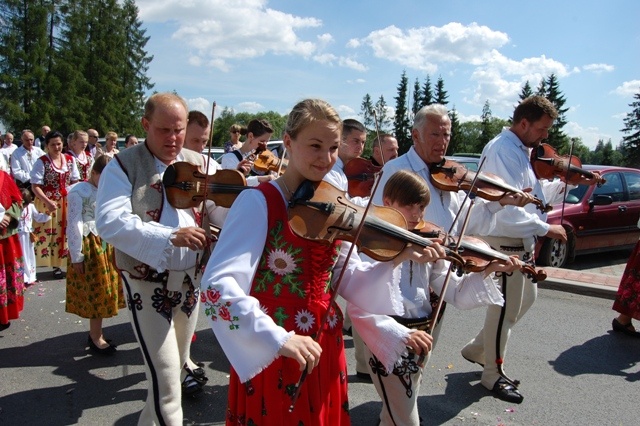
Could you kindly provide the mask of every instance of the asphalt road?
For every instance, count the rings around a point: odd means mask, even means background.
[[[505,367],[507,374],[522,381],[520,388],[526,400],[519,406],[493,399],[479,383],[479,369],[460,358],[459,349],[473,337],[483,322],[484,310],[459,311],[449,307],[438,344],[428,363],[419,398],[420,410],[425,425],[637,425],[640,372],[640,340],[611,333],[609,324],[614,316],[610,300],[542,289],[536,304],[513,332]],[[64,312],[65,281],[46,281],[50,274],[42,274],[43,283],[28,291],[25,310],[20,320],[13,321],[10,328],[0,333],[0,425],[135,425],[146,394],[146,385],[141,358],[125,311],[105,322],[105,334],[119,344],[117,356],[107,358],[91,355],[85,347],[88,325],[87,321]],[[224,419],[228,364],[204,318],[200,316],[196,340],[192,348],[193,358],[205,362],[210,380],[199,399],[185,399],[183,405],[186,425],[220,425]],[[372,386],[359,381],[351,374],[349,392],[353,425],[375,425],[381,405]],[[349,372],[355,372],[351,339],[346,337]]]

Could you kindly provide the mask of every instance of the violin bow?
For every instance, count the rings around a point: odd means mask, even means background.
[[[564,223],[563,222],[564,213],[566,201],[567,192],[569,176],[571,165],[572,154],[574,147],[574,140],[572,140],[570,147],[569,156],[565,178],[565,182],[563,195],[562,200],[563,198],[561,213],[561,219],[560,224]]]
[[[197,278],[198,272],[202,267],[204,263],[208,261],[208,257],[205,253],[209,250],[211,244],[212,234],[208,227],[204,227],[207,242],[200,257],[199,251],[196,256],[196,268],[194,274],[194,280]],[[207,144],[208,152],[207,159],[204,172],[205,176],[208,175],[209,168],[211,160],[211,152],[214,128],[214,119],[215,115],[216,101],[214,100],[212,104],[212,108],[210,126],[210,132]],[[203,199],[200,215],[200,226],[204,225],[204,219],[206,213],[207,215],[206,203],[208,195],[208,185],[205,180]]]
[[[362,215],[362,218],[355,233],[354,240],[345,257],[345,262],[337,279],[335,284],[332,286],[332,292],[327,309],[323,315],[322,319],[319,324],[319,328],[314,340],[318,342],[322,334],[322,331],[329,318],[330,312],[335,303],[338,294],[338,290],[341,284],[348,265],[349,260],[358,241],[362,230],[364,228],[366,216],[372,204],[373,197],[370,197],[368,202]],[[294,389],[294,392],[291,397],[292,401],[288,412],[292,412],[300,393],[301,387],[308,374],[308,361],[307,366],[303,371]],[[380,171],[377,178],[375,179],[371,194],[374,194],[379,184],[382,171]]]
[[[432,335],[444,304],[444,296],[448,287],[454,266],[454,262],[451,262],[444,281],[435,310],[432,313],[432,320],[428,327],[427,332],[428,334]],[[482,169],[486,158],[483,158],[479,164],[478,171],[472,181],[470,189],[466,194],[460,207],[445,238],[452,234],[453,228],[458,220],[464,206],[469,198],[469,195],[475,186],[480,175],[479,171]],[[471,208],[475,202],[475,199],[471,199],[469,208],[465,217],[459,237],[454,248],[454,251],[458,252],[467,227],[470,216]],[[424,353],[419,356],[417,363],[421,368],[423,366],[426,356]]]
[[[374,120],[374,124],[376,132],[376,138],[380,152],[381,158],[381,165],[384,166],[385,162],[386,162],[384,156],[382,148],[382,142],[380,138],[380,134],[377,117],[376,111],[374,109],[370,110]],[[371,196],[373,196],[374,192],[372,190]]]

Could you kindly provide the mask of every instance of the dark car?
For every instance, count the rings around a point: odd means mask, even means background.
[[[564,214],[562,210],[562,204],[554,205],[546,221],[551,224],[562,224],[567,231],[568,239],[567,244],[555,239],[543,238],[538,241],[537,250],[537,263],[560,268],[574,259],[576,255],[598,252],[632,248],[638,240],[640,233],[637,225],[640,214],[640,170],[613,166],[586,166],[581,167],[588,171],[599,171],[606,181],[602,186],[592,185],[580,185],[569,192],[565,199]]]

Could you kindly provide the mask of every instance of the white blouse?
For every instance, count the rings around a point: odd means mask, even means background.
[[[87,236],[91,234],[98,236],[98,234],[95,223],[95,215],[97,188],[89,182],[80,182],[71,188],[67,197],[68,208],[67,213],[67,225],[66,232],[69,251],[72,263],[80,263],[84,261],[84,254],[82,253],[83,237]]]

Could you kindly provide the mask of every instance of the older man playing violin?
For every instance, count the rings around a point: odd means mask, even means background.
[[[530,161],[531,148],[536,148],[545,139],[557,116],[557,111],[551,102],[540,96],[533,96],[522,101],[515,109],[511,127],[505,129],[485,146],[482,155],[485,160],[484,170],[498,175],[515,188],[533,188],[532,194],[544,201],[552,203],[563,197],[565,185],[562,181],[550,182],[538,180]],[[519,381],[509,379],[504,372],[503,367],[507,344],[512,328],[531,307],[537,297],[537,285],[520,273],[515,271],[511,276],[502,276],[502,289],[505,300],[504,306],[488,307],[483,329],[462,350],[462,357],[483,366],[481,383],[496,397],[509,402],[522,403],[523,397],[518,388]],[[560,225],[550,225],[546,223],[546,213],[537,210],[532,205],[522,207],[508,207],[496,214],[496,226],[479,233],[495,248],[507,254],[532,255],[536,237],[545,236],[567,241],[566,230]],[[581,177],[576,183],[593,184],[599,182],[600,176],[596,174],[589,178]]]
[[[181,401],[182,391],[189,393],[199,390],[196,378],[182,367],[188,367],[191,341],[197,322],[200,287],[196,280],[196,261],[198,254],[208,243],[204,228],[210,223],[221,226],[227,214],[227,209],[218,207],[208,200],[204,216],[192,209],[177,209],[168,203],[161,179],[170,164],[179,161],[187,161],[205,170],[204,157],[200,154],[183,148],[187,122],[187,106],[183,99],[173,93],[159,93],[151,96],[146,103],[142,123],[147,135],[145,143],[128,148],[115,156],[114,160],[104,170],[96,201],[96,226],[101,237],[116,248],[116,264],[121,271],[130,311],[130,320],[142,353],[148,385],[147,401],[139,419],[139,424],[183,424]]]

